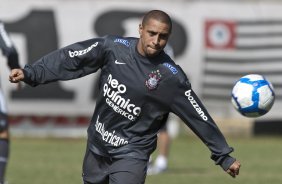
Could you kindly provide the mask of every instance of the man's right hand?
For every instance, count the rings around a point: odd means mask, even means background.
[[[12,83],[17,83],[23,80],[24,78],[24,74],[22,69],[12,69],[10,74],[9,77],[9,81]]]
[[[238,175],[239,175],[239,171],[241,166],[240,162],[236,160],[229,168],[226,172],[231,176],[234,178]]]

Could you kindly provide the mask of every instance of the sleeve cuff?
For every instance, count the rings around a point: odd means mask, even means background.
[[[223,170],[227,171],[228,169],[236,160],[235,158],[228,156],[226,156],[222,162],[221,161],[220,165],[223,169]]]
[[[38,85],[36,84],[31,80],[30,71],[31,69],[27,66],[29,65],[26,65],[23,70],[24,76],[23,83],[24,81],[27,85],[28,84],[33,87]]]

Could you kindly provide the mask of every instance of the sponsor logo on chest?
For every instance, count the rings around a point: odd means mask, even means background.
[[[137,106],[133,103],[132,104],[131,99],[127,98],[124,98],[124,94],[126,93],[127,89],[125,85],[121,83],[110,74],[109,74],[106,82],[103,87],[104,97],[106,97],[106,103],[116,112],[134,122],[141,112],[141,108]]]

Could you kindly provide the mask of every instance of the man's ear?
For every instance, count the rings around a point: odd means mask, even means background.
[[[141,35],[143,29],[142,24],[139,24],[139,34]]]

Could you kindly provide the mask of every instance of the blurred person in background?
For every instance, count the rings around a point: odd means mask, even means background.
[[[9,128],[8,116],[7,112],[5,99],[0,87],[0,184],[4,184],[5,173],[7,166],[9,154],[9,146],[10,142],[9,137],[9,133],[8,126]],[[3,55],[7,58],[7,63],[10,69],[20,68],[19,62],[18,59],[18,54],[13,43],[8,34],[2,21],[0,19],[0,51],[1,49]]]
[[[211,159],[232,177],[236,177],[239,173],[241,163],[229,155],[234,149],[229,147],[223,135],[205,108],[191,88],[191,84],[183,71],[163,50],[167,43],[172,30],[172,23],[168,14],[160,10],[152,10],[145,14],[139,27],[140,38],[115,36],[111,35],[99,38],[95,38],[75,43],[47,54],[34,63],[26,65],[23,69],[13,69],[9,76],[10,82],[15,83],[23,81],[31,86],[35,86],[61,80],[69,80],[79,78],[94,73],[100,69],[99,94],[96,102],[96,106],[88,130],[87,146],[82,169],[83,184],[100,184],[104,183],[115,184],[144,184],[147,173],[148,160],[151,154],[156,148],[159,129],[163,126],[162,121],[165,115],[172,112],[181,118],[185,124],[192,129],[211,151]]]

